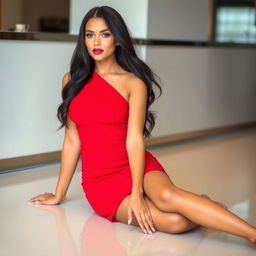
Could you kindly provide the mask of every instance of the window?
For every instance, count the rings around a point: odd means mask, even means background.
[[[235,0],[230,1],[226,0],[227,1],[216,1],[215,10],[215,41],[220,42],[245,43],[256,43],[256,10],[254,5],[254,1],[233,1]]]

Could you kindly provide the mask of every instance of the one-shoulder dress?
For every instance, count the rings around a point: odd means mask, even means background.
[[[81,184],[86,197],[90,205],[97,214],[107,219],[111,222],[120,222],[113,217],[119,206],[125,197],[131,193],[132,185],[132,179],[126,147],[126,139],[128,123],[129,107],[128,101],[108,82],[104,78],[94,71],[88,82],[84,86],[81,90],[72,100],[69,106],[68,113],[69,118],[75,123],[78,131],[81,147],[80,153],[82,165],[82,180]],[[145,149],[145,164],[144,175],[151,171],[159,171],[168,175],[159,161],[149,152]]]

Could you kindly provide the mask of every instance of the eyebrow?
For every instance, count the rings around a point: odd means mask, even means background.
[[[104,29],[99,32],[103,32],[108,30],[110,29]],[[86,31],[90,32],[94,32],[92,30],[86,29]]]

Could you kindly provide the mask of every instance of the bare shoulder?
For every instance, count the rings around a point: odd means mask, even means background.
[[[130,72],[125,72],[127,73],[123,73],[123,81],[122,83],[125,89],[128,96],[128,101],[130,105],[134,106],[135,109],[142,108],[146,105],[147,101],[148,94],[148,90],[146,85],[144,81],[136,75],[135,74]]]
[[[144,81],[136,75],[133,73],[127,73],[126,77],[126,81],[125,84],[127,85],[127,89],[129,93],[130,97],[133,94],[144,94],[144,96],[147,92],[147,87]]]
[[[122,76],[123,76],[122,81],[123,79],[123,85],[124,83],[129,91],[136,89],[135,90],[138,88],[141,88],[142,90],[147,88],[144,81],[136,75],[134,73],[128,72],[124,72]]]
[[[62,79],[62,90],[68,82],[71,76],[70,72],[66,72],[68,73],[65,73]]]

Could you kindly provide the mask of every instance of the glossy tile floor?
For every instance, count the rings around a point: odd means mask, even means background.
[[[256,255],[256,247],[242,238],[201,227],[185,234],[169,234],[161,232],[157,232],[152,235],[143,234],[139,227],[132,226],[122,223],[112,223],[94,213],[83,194],[80,184],[80,168],[80,161],[70,186],[67,201],[59,206],[43,206],[37,207],[26,202],[29,198],[43,192],[54,192],[57,179],[59,165],[55,164],[22,171],[4,174],[0,175],[0,203],[1,207],[0,216],[0,256],[27,255],[68,256],[77,255],[96,256],[151,255],[208,256],[215,255],[245,256]],[[213,199],[225,203],[229,209],[255,226],[256,223],[256,129],[249,129],[201,138],[178,143],[174,143],[156,148],[146,148],[156,156],[171,176],[176,185],[193,192],[207,194]]]

